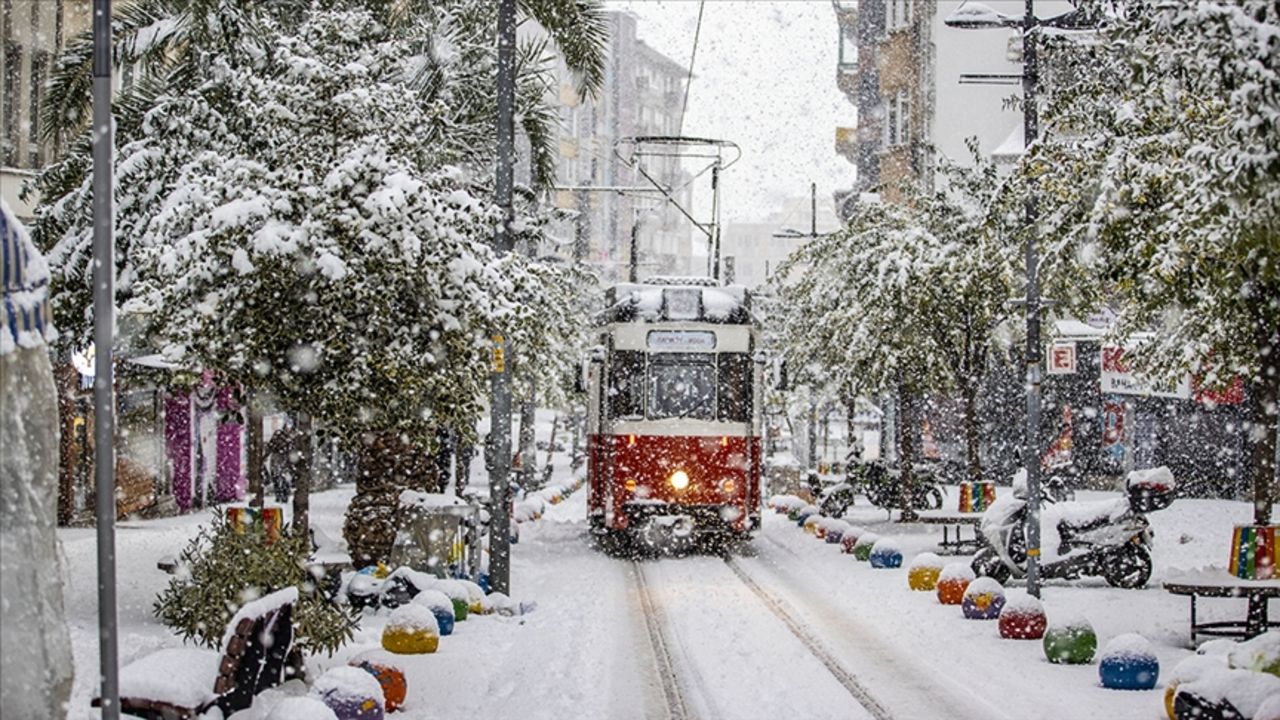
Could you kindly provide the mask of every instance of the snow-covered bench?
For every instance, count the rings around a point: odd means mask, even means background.
[[[287,658],[293,643],[292,611],[297,599],[297,588],[286,588],[248,603],[239,610],[229,623],[221,645],[221,651],[187,648],[164,649],[146,656],[122,668],[119,677],[121,712],[153,720],[179,720],[195,717],[214,707],[219,708],[224,717],[251,706],[255,695],[282,682]],[[94,698],[93,707],[99,707],[102,699]]]

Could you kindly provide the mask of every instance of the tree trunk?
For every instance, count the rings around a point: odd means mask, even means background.
[[[247,395],[248,399],[246,411],[248,421],[247,476],[247,499],[250,507],[263,508],[265,504],[264,459],[263,417],[259,399],[255,391],[249,390]]]
[[[970,481],[975,483],[982,480],[982,473],[980,453],[980,439],[979,424],[977,414],[977,389],[976,384],[970,384],[964,391],[964,428],[966,443],[966,452],[967,474]]]
[[[560,415],[558,412],[553,418],[553,423],[550,430],[550,435],[548,444],[546,466],[546,475],[549,479],[553,470],[553,459],[555,448],[556,433],[560,420]]]
[[[913,474],[913,463],[915,452],[915,424],[916,420],[915,401],[911,391],[903,384],[899,385],[900,406],[898,439],[899,437],[900,500],[902,509],[900,517],[901,522],[910,522],[916,520],[918,516],[915,510],[913,500],[915,480]]]
[[[310,414],[300,411],[297,418],[297,438],[299,458],[295,468],[295,483],[293,499],[293,528],[295,532],[306,533],[309,527],[309,498],[312,481],[313,465],[313,426]]]
[[[423,480],[430,471],[434,460],[419,447],[406,442],[396,433],[383,433],[363,440],[357,449],[356,493],[349,506],[343,530],[354,566],[360,568],[389,560],[397,529],[399,497],[404,489],[423,490]]]
[[[1255,438],[1252,449],[1251,468],[1253,477],[1254,523],[1258,525],[1269,525],[1272,519],[1272,506],[1280,497],[1280,491],[1277,487],[1277,473],[1276,462],[1280,409],[1280,331],[1267,329],[1264,324],[1257,330],[1257,343],[1261,360],[1261,373],[1262,381],[1253,394],[1253,418]]]

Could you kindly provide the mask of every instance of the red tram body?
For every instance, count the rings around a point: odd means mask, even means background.
[[[749,290],[740,286],[722,286],[703,279],[652,279],[645,284],[619,284],[606,293],[606,310],[598,316],[598,343],[586,370],[588,397],[588,514],[593,531],[609,534],[666,532],[677,538],[745,535],[760,526],[762,365],[759,360],[757,329],[752,321]]]

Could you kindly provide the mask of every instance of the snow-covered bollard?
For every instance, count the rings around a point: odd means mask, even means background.
[[[383,631],[381,639],[382,647],[387,651],[398,654],[420,654],[433,653],[438,649],[440,633],[435,617],[431,610],[421,605],[409,604],[394,609]]]
[[[968,586],[975,578],[975,574],[968,563],[950,563],[944,567],[939,575],[936,590],[939,603],[946,605],[961,605],[965,592]]]
[[[484,602],[485,592],[479,585],[469,580],[461,579],[452,580],[467,594],[468,608],[469,612],[477,615],[484,614]]]
[[[826,544],[841,544],[845,531],[849,529],[850,525],[845,521],[837,519],[831,519],[828,523],[825,539]]]
[[[368,673],[377,680],[383,691],[385,712],[394,712],[404,704],[407,694],[407,681],[403,670],[387,659],[381,651],[374,651],[369,653],[365,653],[349,662],[349,666],[358,668]]]
[[[804,506],[798,510],[794,519],[796,522],[798,527],[804,528],[807,521],[811,516],[815,516],[820,514],[819,508],[811,504]]]
[[[267,720],[338,720],[338,716],[320,699],[310,696],[297,696],[284,698],[275,706],[267,716]]]
[[[962,598],[962,611],[965,618],[977,620],[992,620],[998,618],[1006,602],[1004,587],[995,578],[981,577],[973,580],[967,585]]]
[[[807,534],[817,536],[817,529],[819,524],[824,518],[817,514],[811,514],[806,517],[802,524],[803,531]]]
[[[872,547],[868,557],[871,567],[878,569],[900,568],[903,561],[903,556],[897,540],[892,538],[880,538]]]
[[[382,688],[377,679],[362,669],[348,666],[331,668],[318,678],[313,688],[313,692],[332,712],[338,720],[384,720],[384,698]],[[398,610],[415,607],[406,605]]]
[[[925,552],[917,555],[910,564],[908,570],[908,585],[911,590],[930,592],[935,590],[944,564],[937,554],[930,552]]]
[[[1104,688],[1125,690],[1148,690],[1155,687],[1159,673],[1159,664],[1151,645],[1143,636],[1135,633],[1128,633],[1117,636],[1108,642],[1101,656],[1099,667],[1099,677]]]
[[[413,598],[412,603],[426,607],[432,612],[437,622],[439,633],[442,637],[451,635],[455,624],[455,618],[453,602],[445,593],[434,589],[428,589],[420,592]]]
[[[1009,639],[1037,640],[1042,638],[1047,628],[1047,617],[1040,600],[1024,592],[1018,592],[1008,596],[999,616],[999,631],[1002,638]]]
[[[1086,664],[1092,661],[1097,647],[1097,638],[1091,624],[1084,617],[1072,617],[1051,621],[1043,637],[1043,647],[1046,658],[1052,663],[1067,664]]]
[[[880,541],[880,536],[874,533],[868,532],[859,536],[854,546],[853,553],[854,558],[859,561],[865,562],[869,561],[871,552],[876,542]]]
[[[853,554],[855,548],[858,540],[866,531],[860,527],[850,525],[843,533],[841,540],[841,552],[847,554]]]

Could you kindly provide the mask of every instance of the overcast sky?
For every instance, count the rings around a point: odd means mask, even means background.
[[[837,24],[830,0],[792,0],[780,2],[706,1],[683,134],[732,140],[743,148],[743,159],[724,174],[721,198],[723,205],[722,223],[763,219],[785,197],[807,197],[810,182],[817,182],[820,203],[829,201],[833,189],[847,189],[853,184],[853,166],[834,152],[835,127],[854,125],[855,110],[834,84],[838,50]],[[631,11],[639,18],[638,35],[642,40],[684,66],[689,64],[699,6],[696,0],[635,0],[607,2],[607,8]],[[796,218],[787,224],[807,227],[807,218]],[[699,192],[705,194],[707,183],[698,183]]]

